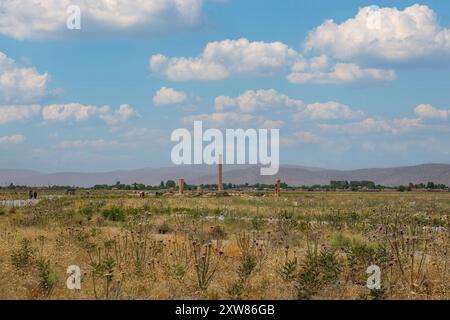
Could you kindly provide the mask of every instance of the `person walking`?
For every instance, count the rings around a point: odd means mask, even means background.
[[[38,196],[37,191],[34,191],[34,199],[37,199]]]
[[[33,190],[30,190],[29,193],[29,199],[33,199]]]

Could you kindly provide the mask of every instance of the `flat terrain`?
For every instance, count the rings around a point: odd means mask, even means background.
[[[450,193],[417,192],[405,193],[386,192],[374,193],[306,192],[284,193],[278,198],[270,194],[245,194],[226,197],[211,197],[177,196],[140,198],[130,193],[117,191],[92,192],[80,191],[70,196],[47,191],[39,194],[40,202],[21,207],[0,206],[0,299],[450,299]],[[67,289],[67,268],[73,264],[81,268],[81,290]],[[367,270],[372,264],[381,268],[382,289],[367,289]],[[27,199],[27,192],[0,191],[0,200]]]

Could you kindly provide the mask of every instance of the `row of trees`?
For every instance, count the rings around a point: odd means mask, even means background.
[[[34,186],[19,185],[15,185],[12,183],[7,186],[0,186],[0,191],[1,189],[10,190],[24,190],[35,189],[38,187]],[[57,191],[70,189],[74,187],[68,186],[64,186],[48,185],[50,186],[46,186],[45,188],[49,190],[57,190]],[[40,188],[44,188],[44,187],[40,187]]]
[[[411,183],[407,186],[400,186],[398,187],[398,191],[405,192],[407,192],[419,189],[436,190],[446,190],[450,188],[443,184],[437,184],[433,182],[429,182],[426,184],[422,184],[424,183],[419,184],[415,184]]]
[[[340,189],[344,189],[363,188],[376,189],[376,184],[372,181],[349,181],[351,182],[345,181],[331,181],[330,183],[330,187],[333,188]]]
[[[301,189],[313,191],[314,190],[347,190],[356,191],[364,189],[372,190],[395,189],[402,192],[427,189],[428,190],[447,190],[450,188],[443,184],[437,184],[433,182],[423,183],[417,184],[411,183],[405,186],[389,187],[377,185],[372,181],[330,181],[329,185],[302,186]],[[164,190],[171,190],[177,188],[177,183],[173,180],[169,180],[165,182],[162,180],[160,184],[155,186],[138,183],[128,184],[123,184],[119,182],[113,185],[95,185],[93,189],[98,190],[141,190],[153,191]],[[274,188],[274,184],[255,184],[251,185],[248,183],[238,185],[238,184],[225,183],[222,188],[226,190],[254,189],[259,191],[270,190]],[[9,186],[3,187],[0,186],[0,189],[17,190],[25,190],[30,188],[30,186],[17,186],[11,183]],[[217,184],[202,184],[200,187],[205,191],[218,189]],[[48,186],[47,189],[52,190],[68,190],[74,188],[69,186]],[[199,186],[194,185],[185,184],[184,190],[197,190]],[[281,187],[286,190],[289,189],[297,189],[282,182]]]
[[[410,183],[406,186],[402,185],[397,187],[386,187],[381,185],[377,185],[372,181],[331,181],[329,186],[324,186],[320,187],[326,189],[330,188],[334,189],[347,190],[370,189],[372,190],[391,189],[396,189],[399,191],[403,192],[417,190],[425,190],[423,189],[432,190],[446,190],[449,188],[443,184],[437,184],[433,182],[429,182],[426,184],[422,183],[418,184]]]
[[[123,184],[118,182],[114,185],[109,185],[105,184],[101,185],[95,185],[94,188],[96,190],[137,190],[145,190],[152,191],[177,189],[177,183],[173,180],[169,180],[165,182],[163,180],[159,185],[155,186],[136,183],[132,184]],[[251,185],[247,183],[241,185],[229,183],[223,184],[223,190],[244,189],[249,189],[249,188],[258,190],[273,189],[274,185],[272,184],[257,184]],[[217,190],[219,185],[215,184],[201,184],[200,187],[204,190]],[[184,190],[197,190],[199,186],[195,185],[191,185],[185,182]],[[286,183],[282,183],[281,187],[285,189],[290,188]]]

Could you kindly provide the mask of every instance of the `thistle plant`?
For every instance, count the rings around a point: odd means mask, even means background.
[[[135,270],[140,276],[144,272],[144,268],[148,266],[153,266],[155,261],[164,248],[164,244],[160,241],[154,240],[151,233],[151,226],[146,220],[129,224],[127,228],[129,231],[129,240],[127,235],[123,241],[127,241],[121,246],[127,249],[126,256],[131,259]]]
[[[108,248],[103,249],[98,247],[88,251],[90,262],[92,283],[93,285],[94,295],[97,300],[102,299],[110,300],[111,298],[118,299],[122,291],[122,286],[124,278],[123,274],[121,274],[121,278],[116,280],[116,284],[112,283],[115,278],[116,268],[116,263],[112,256],[111,256]]]
[[[244,232],[236,234],[236,240],[238,248],[240,249],[242,261],[248,265],[250,265],[253,260],[256,264],[252,270],[260,271],[268,257],[269,250],[269,246],[268,242],[258,240],[253,237],[247,233]]]
[[[47,296],[51,295],[58,281],[58,275],[53,269],[52,271],[50,260],[42,258],[37,261],[37,265],[39,280],[39,288],[42,293]]]
[[[293,253],[291,258],[289,247],[286,247],[283,260],[278,268],[278,273],[284,282],[289,282],[295,279],[298,265],[298,259],[295,250]]]
[[[193,254],[190,246],[188,241],[180,241],[174,240],[176,241],[169,241],[167,246],[168,254],[164,256],[166,257],[165,261],[166,269],[169,274],[177,279],[182,280],[186,274],[189,266],[193,258]]]
[[[415,223],[406,224],[405,221],[401,222],[398,215],[395,215],[391,223],[387,223],[386,240],[390,247],[394,262],[393,267],[398,269],[401,283],[405,286],[412,292],[419,290],[424,284],[426,277],[426,260],[430,246],[430,235],[423,234],[423,228],[419,225]]]
[[[192,249],[194,261],[194,266],[196,274],[197,280],[197,284],[200,290],[206,291],[213,278],[216,273],[218,266],[218,261],[222,251],[217,252],[213,247],[213,244],[210,242],[202,246],[198,241],[192,241]]]

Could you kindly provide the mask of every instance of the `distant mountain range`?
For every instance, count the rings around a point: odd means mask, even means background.
[[[277,177],[291,186],[313,185],[318,184],[324,185],[333,180],[341,180],[356,181],[369,180],[381,185],[390,186],[406,185],[411,182],[416,183],[426,183],[430,181],[450,186],[450,164],[425,164],[416,166],[388,168],[377,168],[343,171],[297,166],[281,166],[278,176],[261,176],[258,166],[224,166],[224,183],[243,184],[247,183],[252,184],[260,183],[272,184]],[[16,185],[39,186],[57,185],[65,186],[91,187],[97,184],[105,184],[112,185],[119,181],[124,184],[141,183],[148,185],[158,185],[161,181],[176,180],[183,177],[188,184],[214,184],[217,180],[217,166],[184,166],[153,169],[143,169],[123,171],[115,171],[99,173],[64,172],[58,173],[44,173],[27,170],[20,170],[0,169],[0,185],[6,186],[12,183]]]

